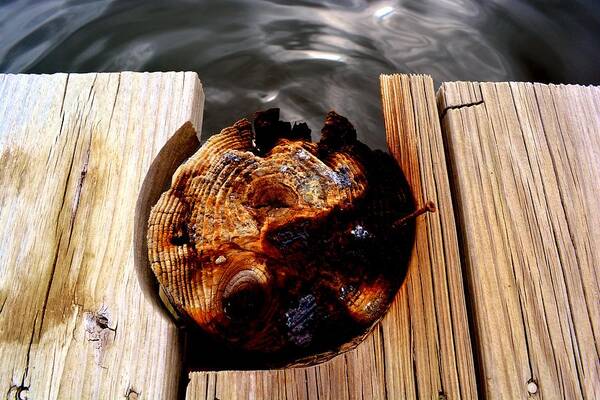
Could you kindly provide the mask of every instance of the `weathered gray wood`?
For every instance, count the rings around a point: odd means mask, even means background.
[[[569,85],[547,85],[524,83],[454,83],[443,85],[439,93],[440,113],[451,166],[451,180],[461,234],[477,340],[475,346],[480,362],[481,390],[487,398],[510,399],[534,397],[556,399],[600,399],[600,305],[599,301],[600,233],[597,226],[600,219],[600,88]],[[480,93],[479,101],[473,104],[473,93]]]
[[[10,398],[59,399],[118,398],[176,398],[182,368],[177,329],[146,300],[139,287],[133,267],[132,244],[133,214],[139,188],[151,161],[170,135],[188,119],[200,128],[203,100],[201,85],[195,73],[116,73],[112,74],[0,75],[0,390]]]

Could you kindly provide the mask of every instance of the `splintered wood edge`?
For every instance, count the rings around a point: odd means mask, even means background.
[[[150,267],[148,256],[147,238],[148,220],[151,210],[158,200],[162,193],[170,187],[172,176],[179,166],[199,149],[200,145],[197,132],[192,123],[188,121],[181,126],[164,145],[155,158],[149,168],[140,190],[135,209],[133,242],[134,246],[134,263],[137,277],[141,288],[148,301],[166,316],[173,319],[180,325],[181,319],[165,292],[161,289],[155,276]]]

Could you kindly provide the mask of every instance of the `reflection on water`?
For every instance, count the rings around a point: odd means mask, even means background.
[[[350,118],[359,131],[360,139],[375,147],[385,148],[377,75],[392,72],[415,72],[432,74],[437,82],[449,80],[524,80],[589,83],[600,83],[600,40],[600,1],[518,0],[413,0],[395,1],[339,0],[320,1],[298,0],[138,1],[14,1],[0,0],[0,72],[74,72],[130,70],[193,70],[199,73],[206,90],[205,135],[231,123],[240,116],[271,106],[281,106],[285,119],[304,119],[317,132],[327,110],[334,109]]]

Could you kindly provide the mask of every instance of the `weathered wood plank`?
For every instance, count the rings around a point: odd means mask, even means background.
[[[0,246],[0,388],[10,398],[133,398],[135,392],[144,398],[175,398],[179,385],[181,358],[177,329],[146,301],[139,287],[133,266],[132,246],[133,214],[139,188],[152,159],[171,134],[188,119],[200,128],[203,98],[200,82],[194,73],[116,73],[112,74],[0,75]]]
[[[600,233],[596,226],[600,220],[600,134],[600,87],[590,87],[520,83],[457,83],[443,85],[439,93],[445,140],[451,167],[451,180],[461,234],[477,339],[475,344],[480,362],[480,390],[489,398],[526,398],[530,396],[553,399],[600,398],[600,305],[599,301]],[[457,108],[460,102],[471,103],[472,92],[481,92],[481,104]]]
[[[431,79],[424,77],[382,77],[384,109],[390,149],[402,166],[414,190],[418,202],[433,200],[439,206],[439,212],[424,218],[417,223],[417,243],[407,280],[397,296],[389,312],[371,335],[355,349],[317,366],[276,371],[191,372],[187,395],[188,399],[301,399],[373,399],[430,398],[468,399],[477,397],[456,234],[435,96]]]
[[[386,378],[396,384],[388,386],[398,395],[389,398],[434,398],[438,396],[454,399],[468,399],[477,397],[469,331],[465,303],[461,266],[444,152],[432,79],[427,76],[390,75],[381,77],[383,102],[388,144],[391,152],[397,159],[409,181],[418,204],[423,204],[428,200],[434,201],[438,208],[438,212],[426,215],[424,224],[417,225],[416,246],[406,283],[390,316],[394,324],[384,325],[384,333],[386,349]],[[401,333],[399,337],[393,338],[394,332]]]

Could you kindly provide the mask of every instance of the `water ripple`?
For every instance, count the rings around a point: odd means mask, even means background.
[[[385,148],[378,82],[379,73],[400,72],[430,73],[439,82],[446,80],[527,80],[563,82],[599,83],[600,74],[596,61],[600,48],[600,2],[593,0],[575,2],[544,2],[517,0],[405,0],[401,1],[337,0],[266,0],[174,1],[142,0],[118,1],[31,0],[0,2],[0,72],[72,72],[134,70],[193,70],[199,73],[206,91],[205,134],[213,133],[242,116],[261,108],[279,106],[286,118],[308,121],[316,138],[325,113],[331,108],[348,116],[356,126],[360,137],[373,147]]]

